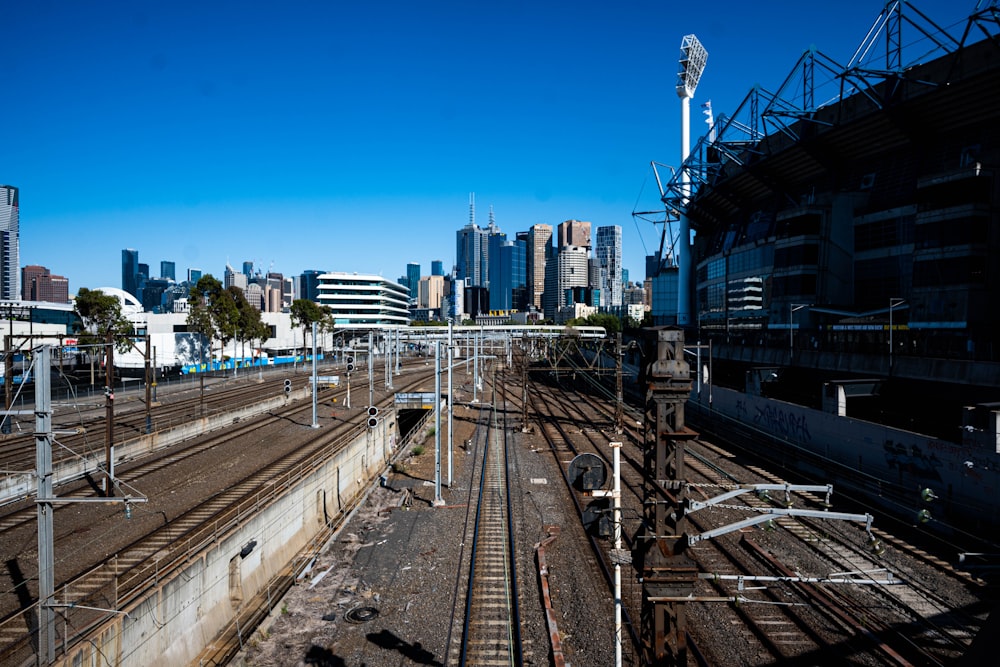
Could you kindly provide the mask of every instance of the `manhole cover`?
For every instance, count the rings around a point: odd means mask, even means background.
[[[355,623],[364,623],[373,620],[379,615],[379,611],[375,608],[371,607],[359,607],[346,612],[345,618],[348,622]]]

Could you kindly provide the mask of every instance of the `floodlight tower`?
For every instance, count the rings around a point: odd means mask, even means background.
[[[691,296],[690,281],[693,275],[690,239],[690,223],[685,210],[687,201],[690,196],[690,179],[687,169],[683,166],[690,153],[690,101],[694,94],[707,61],[708,53],[694,34],[689,34],[682,38],[678,77],[676,87],[677,93],[681,100],[681,184],[683,198],[679,213],[679,235],[676,251],[678,266],[678,301],[677,324],[683,328],[691,325]]]

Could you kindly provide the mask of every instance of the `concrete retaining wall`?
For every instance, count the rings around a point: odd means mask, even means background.
[[[168,579],[160,581],[144,599],[120,610],[126,613],[113,618],[91,637],[93,643],[82,642],[61,661],[66,665],[89,664],[95,659],[124,667],[164,667],[188,664],[232,621],[241,603],[267,591],[267,586],[322,529],[325,520],[338,522],[385,469],[399,441],[394,412],[384,413],[377,428],[361,430],[352,442],[289,488],[259,512],[219,531],[218,539]]]

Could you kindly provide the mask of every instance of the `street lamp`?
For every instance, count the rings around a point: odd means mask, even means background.
[[[893,365],[893,311],[895,307],[904,303],[905,303],[905,299],[896,297],[889,297],[889,304],[889,368],[891,373]]]
[[[789,338],[790,360],[790,364],[794,358],[793,325],[793,313],[801,309],[810,307],[813,304],[801,304],[789,303]]]

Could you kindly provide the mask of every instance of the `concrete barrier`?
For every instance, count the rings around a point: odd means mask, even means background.
[[[123,602],[115,614],[65,653],[60,664],[73,665],[102,661],[121,666],[164,667],[191,663],[235,619],[245,603],[268,592],[270,584],[324,528],[327,521],[338,525],[386,468],[399,445],[395,413],[388,410],[375,428],[362,430],[347,446],[332,454],[286,488],[278,491],[256,513],[244,514],[230,525],[218,527],[213,539],[206,540],[206,547],[186,560],[183,566],[149,583],[141,600]]]

